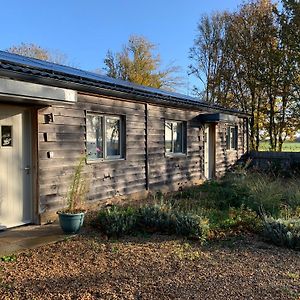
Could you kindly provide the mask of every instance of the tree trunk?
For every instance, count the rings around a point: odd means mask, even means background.
[[[256,151],[258,151],[260,142],[259,131],[260,127],[259,129],[259,124],[261,108],[261,96],[258,97],[257,105],[257,109],[256,124]]]
[[[284,141],[283,136],[283,132],[285,128],[286,130],[286,115],[287,101],[288,97],[285,92],[284,95],[282,97],[282,110],[280,122],[279,127],[278,147],[278,151],[281,152],[282,152],[282,148]]]
[[[268,128],[270,140],[270,150],[272,151],[276,151],[276,138],[274,130],[274,126],[275,122],[274,117],[275,113],[274,108],[275,110],[274,100],[273,96],[269,93],[269,103],[270,107],[269,112],[269,128]]]

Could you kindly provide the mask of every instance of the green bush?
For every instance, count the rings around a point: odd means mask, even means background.
[[[283,178],[274,174],[266,173],[255,170],[243,170],[233,170],[220,180],[207,181],[203,185],[195,187],[188,188],[176,193],[164,200],[169,203],[178,210],[188,212],[192,212],[197,214],[201,214],[201,210],[217,210],[226,211],[230,208],[239,208],[243,205],[258,213],[262,206],[267,213],[279,218],[283,206],[287,206],[295,211],[299,210],[300,204],[300,177]]]
[[[300,205],[300,182],[299,178],[284,178],[277,176],[268,174],[261,172],[253,171],[244,174],[243,176],[239,176],[235,173],[228,174],[220,181],[208,183],[205,187],[207,191],[207,198],[204,202],[206,208],[213,208],[223,210],[232,207],[238,208],[243,205],[259,213],[260,208],[263,207],[266,212],[274,216],[278,217],[280,213],[282,206],[288,206],[295,211]]]
[[[228,212],[228,218],[224,220],[223,224],[219,227],[235,229],[236,228],[243,231],[257,232],[261,230],[261,221],[257,214],[252,210],[249,208],[242,206],[239,208],[230,208]]]
[[[209,228],[208,220],[201,217],[200,216],[189,213],[188,214],[184,213],[177,212],[175,215],[174,221],[176,222],[176,234],[183,236],[185,236],[192,239],[198,239],[202,241],[205,241]]]
[[[239,234],[242,232],[248,232],[257,233],[262,231],[262,222],[257,213],[246,207],[242,206],[239,208],[230,208],[226,210],[212,209],[208,210],[202,213],[209,219],[210,230],[209,235],[212,239],[221,235],[234,234]]]
[[[119,236],[130,233],[134,231],[136,226],[138,216],[136,210],[130,207],[127,208],[114,206],[107,208],[100,210],[100,211],[97,217],[97,221],[94,223],[99,226],[102,231],[109,236]]]
[[[288,185],[287,183],[283,186],[285,186],[285,190],[283,196],[285,204],[291,208],[291,209],[296,210],[299,206],[300,208],[300,184],[299,180],[295,179],[293,179],[288,181]]]
[[[144,206],[139,209],[139,223],[140,227],[147,231],[167,233],[172,233],[172,227],[174,227],[174,217],[175,219],[174,213],[173,213],[171,208],[168,208],[161,204],[161,205],[156,204],[154,205]]]
[[[231,176],[230,178],[225,178],[221,181],[212,181],[204,184],[203,189],[206,193],[206,198],[203,202],[206,208],[213,208],[222,210],[227,209],[230,207],[240,207],[246,200],[249,196],[249,191],[246,186],[240,184],[241,178],[237,181],[233,180]]]
[[[293,249],[300,250],[300,218],[294,219],[286,219],[288,220],[280,219],[274,219],[273,217],[269,217],[263,216],[264,226],[264,232],[265,236],[275,244],[279,246],[285,246]]]
[[[248,207],[254,210],[258,213],[261,207],[263,207],[265,211],[273,215],[278,215],[283,198],[283,185],[279,178],[270,177],[265,174],[256,172],[256,173],[247,176],[244,183],[249,191],[249,197],[246,199],[245,204]]]
[[[277,218],[282,217],[286,219],[300,216],[300,178],[284,178],[255,171],[247,172],[244,168],[228,174],[221,180],[210,181],[198,186],[165,196],[161,193],[155,193],[154,200],[161,203],[135,208],[113,207],[101,210],[95,224],[100,227],[108,236],[129,234],[135,231],[159,232],[167,234],[176,234],[201,239],[207,235],[207,219],[209,219],[210,233],[215,234],[239,233],[243,231],[259,232],[262,228],[262,220],[258,217],[262,208],[267,214]]]
[[[283,178],[274,176],[270,176],[267,174],[257,172],[252,174],[248,174],[243,183],[249,191],[249,196],[250,197],[246,198],[245,205],[259,213],[261,206],[269,214],[273,215],[275,217],[279,217],[282,207],[288,206],[292,210],[296,211],[300,204],[300,182],[299,178]]]
[[[202,217],[196,214],[179,211],[176,210],[163,204],[164,205],[145,206],[140,208],[140,225],[147,230],[165,233],[170,234],[175,234],[187,237],[187,238],[198,239],[204,241],[208,231],[208,221]]]
[[[204,241],[208,231],[208,221],[196,214],[179,212],[164,204],[156,205],[158,204],[150,206],[143,206],[138,209],[119,207],[115,206],[101,210],[98,215],[94,225],[97,225],[103,232],[109,236],[119,236],[132,233],[136,231],[159,232],[169,234],[175,234]]]
[[[205,240],[208,230],[208,221],[202,217],[193,213],[189,213],[178,211],[164,204],[160,204],[162,205],[158,205],[141,207],[139,211],[140,215],[140,223],[144,226],[150,228],[155,231],[170,234],[175,234],[187,237],[188,238],[197,239],[203,241]]]

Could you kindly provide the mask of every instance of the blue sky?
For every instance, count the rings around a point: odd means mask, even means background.
[[[121,50],[122,46],[131,34],[142,35],[157,45],[163,64],[167,65],[171,62],[182,68],[182,76],[190,83],[178,91],[188,93],[191,86],[197,82],[193,79],[187,79],[187,66],[189,65],[188,52],[193,43],[196,33],[197,22],[202,14],[220,10],[232,10],[242,3],[242,0],[167,0],[151,0],[145,1],[139,0],[110,0],[106,1],[96,0],[13,0],[2,0],[0,24],[2,31],[0,42],[0,49],[4,50],[12,45],[16,45],[22,42],[29,43],[34,43],[48,49],[59,50],[67,55],[70,62],[76,67],[87,70],[95,70],[103,67],[103,60],[108,49],[114,52]]]

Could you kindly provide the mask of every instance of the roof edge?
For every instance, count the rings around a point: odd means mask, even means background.
[[[95,94],[106,94],[122,96],[127,95],[133,96],[146,102],[154,102],[160,104],[165,104],[176,107],[187,107],[197,109],[206,109],[213,112],[221,112],[237,115],[241,117],[250,117],[250,115],[234,109],[230,109],[217,105],[202,101],[196,101],[196,99],[182,94],[167,92],[153,88],[149,88],[129,83],[127,85],[122,81],[110,79],[101,81],[102,76],[94,80],[88,77],[74,76],[76,75],[65,72],[57,72],[41,68],[24,64],[17,63],[13,61],[6,60],[0,57],[0,75],[11,78],[13,74],[13,78],[25,81],[47,84],[52,86],[56,86],[75,89],[78,91],[83,91]],[[26,61],[26,57],[18,55],[18,57],[24,58]]]

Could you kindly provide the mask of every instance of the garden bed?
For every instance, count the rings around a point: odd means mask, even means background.
[[[145,202],[137,203],[126,203],[126,206],[110,206],[86,216],[86,227],[81,235],[58,243],[23,252],[17,255],[3,257],[0,261],[0,299],[169,299],[300,299],[300,252],[284,247],[288,247],[299,250],[300,177],[283,178],[279,176],[259,173],[252,170],[248,174],[241,170],[225,177],[220,181],[212,181],[199,186],[168,195],[156,194]],[[269,242],[274,243],[283,247],[278,247]]]
[[[300,253],[295,251],[267,244],[255,235],[250,235],[211,242],[206,245],[202,246],[197,242],[193,242],[172,236],[156,235],[129,237],[124,237],[117,240],[108,240],[102,237],[95,231],[75,238],[23,252],[18,254],[15,261],[0,262],[0,299],[185,299],[298,299],[300,295]]]

